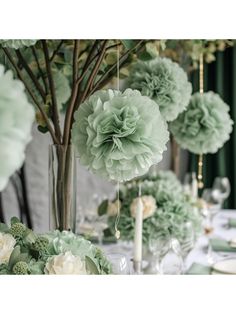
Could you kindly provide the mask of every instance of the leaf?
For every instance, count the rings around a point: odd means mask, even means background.
[[[20,246],[16,246],[12,252],[9,260],[9,268],[12,269],[12,268],[17,261],[18,258],[20,254]]]
[[[88,256],[85,256],[86,268],[87,270],[93,274],[99,274],[99,271],[96,265],[92,259]]]
[[[9,229],[7,225],[3,223],[0,223],[0,232],[6,233],[5,232],[9,231]]]
[[[134,40],[121,40],[122,44],[126,47],[124,48],[131,49],[136,45],[136,44]]]
[[[28,229],[26,232],[25,236],[24,237],[24,241],[27,245],[27,243],[31,244],[34,243],[37,237],[36,236],[33,232],[32,230]]]
[[[142,52],[141,54],[139,54],[138,58],[143,61],[147,61],[153,59],[151,55],[146,51]]]
[[[40,126],[40,125],[37,127],[40,132],[43,133],[47,133],[48,132],[48,128],[46,127]]]
[[[16,217],[12,217],[10,223],[11,221],[11,225],[18,223],[20,223],[20,220]]]
[[[98,210],[98,215],[101,216],[107,213],[108,204],[108,200],[105,200],[99,205]]]

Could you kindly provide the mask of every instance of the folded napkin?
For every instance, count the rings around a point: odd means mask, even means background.
[[[235,252],[236,254],[236,248],[231,247],[228,241],[224,240],[225,239],[214,238],[212,239],[210,239],[210,243],[213,251],[220,252]]]
[[[196,263],[193,263],[189,269],[187,270],[186,274],[189,275],[210,275],[212,270],[213,269],[209,266],[204,265]]]
[[[228,222],[228,226],[231,228],[236,228],[236,219],[234,218],[229,218]]]

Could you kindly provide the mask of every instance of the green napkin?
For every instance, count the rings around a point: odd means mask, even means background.
[[[236,228],[236,219],[234,218],[229,218],[228,223],[229,227],[232,228]]]
[[[229,241],[223,240],[225,239],[214,238],[212,239],[210,239],[210,243],[213,251],[220,252],[236,252],[236,248],[231,247],[228,242]]]
[[[212,268],[209,266],[204,265],[196,263],[193,263],[189,269],[187,270],[186,274],[189,275],[210,275],[211,273]]]

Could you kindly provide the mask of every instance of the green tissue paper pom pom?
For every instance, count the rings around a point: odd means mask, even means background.
[[[158,57],[149,61],[139,61],[132,66],[130,76],[127,82],[130,88],[139,90],[142,95],[148,96],[158,104],[161,113],[166,121],[173,121],[182,111],[186,109],[190,99],[192,91],[192,85],[188,80],[187,75],[183,69],[178,64],[167,58]]]
[[[27,263],[22,261],[17,262],[14,266],[13,269],[14,270],[12,270],[14,274],[19,275],[27,275],[29,271],[29,268]]]
[[[163,153],[166,149],[166,144],[169,139],[169,133],[167,129],[167,125],[160,113],[159,108],[153,100],[146,96],[142,96],[140,92],[136,90],[127,89],[123,93],[115,90],[101,90],[96,92],[85,101],[79,108],[74,117],[75,119],[72,130],[72,141],[75,147],[77,154],[80,158],[80,162],[95,173],[110,180],[126,181],[146,173],[152,165],[161,161]]]
[[[211,91],[201,94],[196,92],[192,97],[187,110],[180,114],[177,119],[170,124],[170,130],[176,141],[181,147],[186,149],[193,153],[198,154],[216,153],[230,137],[232,130],[233,121],[231,119],[229,113],[229,106],[223,101],[219,95]]]
[[[16,223],[12,225],[10,229],[10,233],[15,237],[23,238],[23,237],[25,234],[26,228],[24,224],[20,223]]]

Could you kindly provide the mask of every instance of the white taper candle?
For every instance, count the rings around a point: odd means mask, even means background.
[[[135,221],[135,226],[134,245],[134,262],[141,262],[142,260],[142,235],[143,217],[143,203],[141,197],[139,196],[136,210]]]

